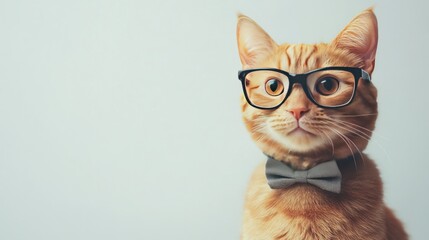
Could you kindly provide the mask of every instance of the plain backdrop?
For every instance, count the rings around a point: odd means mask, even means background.
[[[127,239],[230,240],[239,239],[244,191],[253,168],[265,158],[251,140],[241,121],[239,102],[241,88],[236,74],[240,67],[235,38],[236,14],[240,12],[252,17],[278,42],[311,43],[331,40],[357,13],[373,5],[379,22],[379,47],[373,80],[379,91],[379,117],[374,137],[366,152],[375,159],[382,173],[385,189],[385,199],[405,224],[413,239],[428,239],[429,149],[427,138],[429,134],[428,92],[429,20],[427,1],[331,1],[181,0],[147,1],[129,0],[117,1],[95,0],[55,1],[0,1],[0,240]]]

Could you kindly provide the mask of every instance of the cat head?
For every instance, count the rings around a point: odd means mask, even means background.
[[[355,93],[352,101],[346,106],[335,108],[328,108],[318,105],[310,99],[308,92],[321,90],[315,85],[308,84],[307,95],[303,88],[303,84],[295,83],[290,87],[291,91],[286,99],[276,109],[260,109],[250,105],[243,93],[242,100],[242,114],[244,122],[253,139],[264,153],[289,164],[298,169],[305,169],[324,161],[335,159],[341,159],[358,154],[366,147],[374,129],[377,116],[377,90],[371,82],[359,79],[354,89]],[[277,44],[260,26],[247,16],[239,15],[237,27],[237,35],[239,54],[243,69],[275,68],[291,73],[291,75],[307,73],[317,69],[336,66],[360,68],[370,75],[374,69],[378,35],[377,20],[371,8],[358,15],[329,43],[307,44]],[[250,84],[254,84],[253,88],[263,91],[286,91],[287,86],[272,85],[268,86],[270,78],[265,76],[267,80],[257,84],[246,78],[243,84],[243,90]],[[330,97],[332,101],[342,97],[333,93]],[[326,86],[332,90],[331,84]]]

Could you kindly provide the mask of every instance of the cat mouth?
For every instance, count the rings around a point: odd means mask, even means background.
[[[314,136],[316,135],[306,130],[299,126],[297,126],[297,127],[287,133],[287,135],[291,135],[292,137],[292,135],[301,136],[310,135]]]

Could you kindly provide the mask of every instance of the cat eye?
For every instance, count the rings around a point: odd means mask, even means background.
[[[265,84],[265,88],[267,93],[272,96],[277,96],[281,94],[284,90],[283,84],[281,81],[281,80],[273,78],[274,79],[269,79]]]
[[[316,85],[315,84],[316,90],[316,91],[322,95],[326,96],[334,94],[338,89],[339,87],[339,82],[336,78],[332,77],[325,77],[318,79]]]
[[[292,86],[296,83],[301,85],[307,97],[316,105],[323,108],[334,108],[343,107],[351,103],[355,95],[359,80],[362,79],[366,82],[370,82],[370,77],[368,73],[362,69],[351,67],[327,67],[300,74],[293,74],[279,69],[273,68],[248,69],[239,72],[238,76],[242,84],[243,92],[248,103],[255,108],[264,109],[275,109],[285,102],[292,90]]]

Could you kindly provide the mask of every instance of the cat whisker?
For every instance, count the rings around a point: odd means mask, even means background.
[[[340,123],[336,126],[338,127],[349,132],[358,136],[364,139],[365,140],[369,141],[371,137],[371,136],[351,126],[349,126],[344,123]]]
[[[362,134],[355,134],[357,133],[353,131],[359,129],[356,129],[351,126],[347,126],[348,122],[342,121],[344,122],[336,122],[340,124],[341,124],[345,127],[351,128],[349,129],[345,129],[347,130],[368,141],[369,141],[371,136],[369,136],[368,134],[364,134],[362,131],[358,131]],[[372,142],[374,142],[385,154],[388,158],[389,160],[390,158],[390,157],[386,150],[381,143],[380,141],[379,143],[379,139],[376,139],[372,138]],[[380,136],[383,141],[389,140],[383,136],[377,135]],[[376,134],[375,136],[377,136]],[[362,136],[363,135],[365,136]]]
[[[329,119],[329,120],[341,123],[346,123],[350,125],[352,125],[362,130],[363,130],[367,131],[371,133],[374,131],[372,130],[371,130],[360,125],[350,122],[338,119],[330,118]]]
[[[328,125],[330,124],[339,123],[337,124],[342,124],[342,126],[338,125],[335,125],[335,127],[341,127],[341,128],[350,132],[368,141],[370,140],[368,135],[363,132],[359,131],[361,134],[356,133],[358,132],[354,132],[354,130],[358,130],[350,126],[348,126],[346,121],[338,122],[337,123],[334,119],[333,121],[323,121],[323,123]],[[380,148],[381,150],[389,160],[390,161],[392,159],[388,152],[383,145],[383,144],[376,139],[372,139],[372,142],[376,144],[376,146]],[[325,119],[328,120],[333,120],[331,119]],[[332,126],[334,125],[329,125]]]
[[[338,119],[328,118],[322,118],[329,121],[333,121],[340,124],[346,125],[351,125],[354,127],[356,127],[353,129],[358,130],[358,129],[355,128],[358,128],[362,131],[366,131],[368,132],[366,135],[371,134],[372,134],[373,138],[375,137],[379,137],[383,139],[383,141],[387,141],[390,139],[386,137],[381,135],[378,133],[374,132],[374,130],[371,130],[360,125],[346,121]],[[348,126],[350,127],[352,126]]]
[[[362,152],[361,151],[357,146],[354,141],[353,141],[348,137],[344,134],[341,134],[352,144],[353,144],[356,149],[360,155],[363,161],[363,165],[365,159]],[[341,127],[341,128],[350,132],[364,139],[365,140],[369,141],[370,139],[368,135],[368,138],[361,135],[357,133],[352,130],[351,130],[344,126],[344,127],[339,126],[341,125],[337,125],[337,127]]]
[[[363,130],[367,131],[371,133],[374,131],[372,130],[371,130],[360,125],[350,122],[338,119],[325,117],[321,117],[320,119],[332,122],[332,121],[336,122],[345,123],[349,124],[361,129],[362,130]]]
[[[335,149],[333,141],[329,136],[327,133],[326,133],[321,129],[317,131],[321,133],[322,133],[330,143],[332,148],[332,158],[334,157]]]
[[[367,113],[365,114],[346,114],[332,115],[329,116],[333,117],[360,117],[371,116],[378,115],[378,113]]]
[[[337,127],[347,131],[368,141],[370,140],[370,135],[369,135],[362,131],[351,126],[348,126],[344,123],[340,123],[340,122],[336,125],[335,126]],[[333,125],[328,121],[321,121],[321,123],[323,123],[329,126],[333,127]]]
[[[354,142],[348,137],[337,129],[334,127],[339,127],[343,129],[353,133],[367,140],[370,140],[368,139],[367,139],[363,136],[353,131],[352,131],[344,126],[337,125],[333,125],[333,122],[326,121],[322,121],[328,126],[329,131],[330,130],[340,137],[346,144],[350,150],[354,160],[356,167],[356,160],[354,156],[354,152],[351,147],[350,144],[351,144],[355,147],[357,151],[364,160],[364,158],[362,153],[360,150]]]
[[[390,161],[391,159],[391,158],[387,151],[381,143],[382,142],[380,142],[376,139],[372,139],[372,143],[373,141],[383,152],[387,157]],[[365,135],[368,137],[364,137],[359,134],[357,134],[350,129],[342,128],[349,131],[350,131],[350,132],[355,134],[358,136],[362,137],[364,139],[369,141],[370,140],[368,135]],[[344,123],[339,123],[342,124],[344,125]],[[350,127],[349,125],[348,127]]]
[[[357,165],[356,158],[354,152],[351,147],[350,144],[351,143],[356,148],[357,152],[361,155],[362,159],[364,159],[362,154],[359,149],[353,141],[352,141],[346,136],[339,131],[333,128],[330,129],[339,136],[346,144],[350,150],[352,155],[356,171],[357,171]]]

